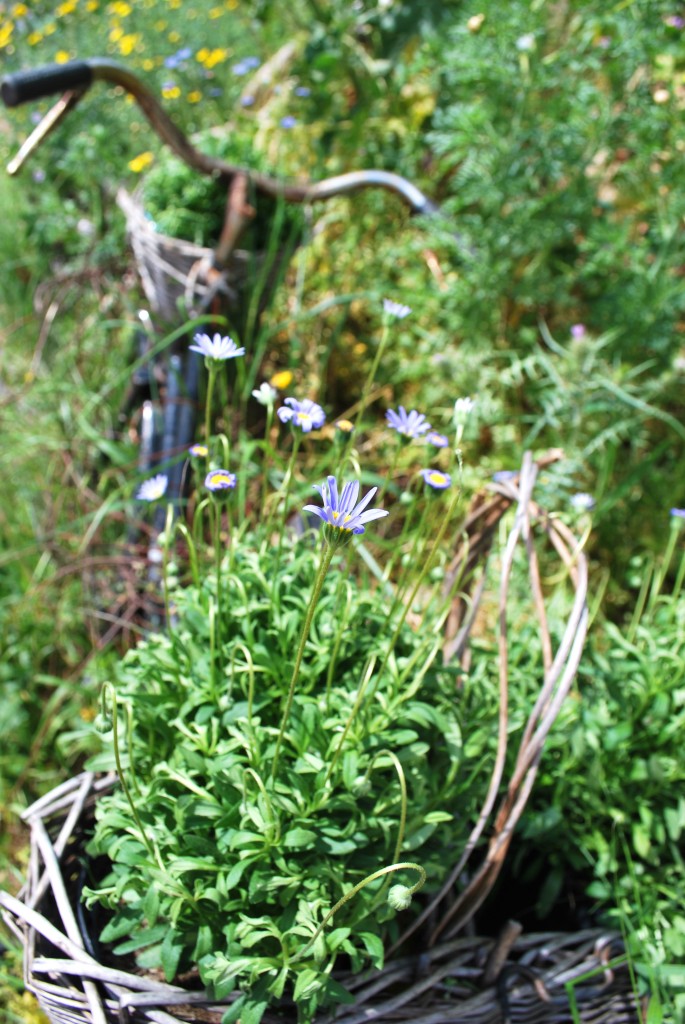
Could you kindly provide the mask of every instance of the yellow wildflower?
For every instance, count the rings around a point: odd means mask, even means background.
[[[291,371],[287,370],[283,370],[278,372],[272,376],[269,382],[272,386],[280,390],[284,390],[289,386],[293,379],[293,375]]]
[[[180,34],[174,30],[168,34],[168,40],[174,44],[180,42],[181,38]]]
[[[119,51],[124,56],[128,56],[135,50],[139,43],[141,38],[140,33],[131,33],[123,36],[119,41]]]
[[[187,94],[187,99],[189,103],[199,103],[202,99],[202,93],[198,90],[193,90]]]
[[[226,5],[225,3],[226,8],[230,11],[234,11],[238,8],[239,4],[238,0],[226,0]]]
[[[124,18],[130,15],[132,11],[132,7],[123,0],[116,0],[116,2],[110,4],[109,11],[113,14],[119,17]]]
[[[10,42],[14,27],[13,22],[7,22],[3,25],[0,25],[0,49],[6,47]]]
[[[214,20],[219,18],[223,16],[224,12],[222,8],[218,7],[210,8],[209,14],[209,18]]]
[[[23,3],[16,3],[12,10],[12,16],[16,18],[22,17],[28,13],[28,7]]]
[[[59,50],[55,55],[55,63],[59,64],[63,64],[68,62],[71,58],[69,52],[64,50]]]
[[[98,0],[87,0],[86,7],[86,12],[93,12],[99,9],[99,4]]]
[[[27,41],[30,46],[34,46],[41,42],[43,38],[43,34],[39,31],[35,31],[30,33],[27,37]]]
[[[119,26],[115,26],[110,30],[109,37],[110,41],[116,43],[123,37],[124,33],[123,29]]]
[[[135,173],[140,173],[152,163],[154,159],[153,153],[149,151],[146,151],[133,158],[128,164],[129,169]]]
[[[64,2],[60,3],[55,10],[55,15],[58,17],[65,17],[72,13],[76,8],[76,4],[75,0],[64,0]]]
[[[43,31],[44,35],[47,36],[54,34],[56,30],[56,25],[53,21],[44,26]]]
[[[162,89],[162,94],[165,99],[176,99],[181,95],[181,91],[179,87],[174,85]]]

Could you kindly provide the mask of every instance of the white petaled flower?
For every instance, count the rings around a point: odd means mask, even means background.
[[[519,52],[529,52],[535,49],[536,43],[536,38],[534,33],[526,33],[517,38],[515,46]]]
[[[456,400],[454,406],[454,421],[456,425],[464,424],[474,407],[475,402],[471,397],[463,397]]]
[[[591,511],[596,505],[595,499],[589,493],[583,492],[579,492],[570,496],[569,500],[573,509],[577,511]]]
[[[157,475],[143,482],[139,488],[136,496],[138,500],[149,502],[156,501],[163,497],[166,492],[168,484],[168,479],[166,475],[162,474]]]
[[[397,319],[403,319],[411,313],[411,307],[386,298],[383,301],[383,309],[386,314]]]
[[[267,408],[272,408],[278,395],[276,388],[275,388],[267,382],[263,382],[258,389],[253,390],[251,393],[258,403]]]
[[[244,347],[238,347],[234,341],[228,336],[222,336],[217,332],[212,339],[206,333],[199,333],[194,336],[194,344],[189,349],[202,355],[207,359],[215,360],[221,362],[244,355],[245,351]]]

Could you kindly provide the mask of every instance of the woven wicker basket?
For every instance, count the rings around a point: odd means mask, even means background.
[[[483,595],[484,575],[480,574],[503,515],[512,504],[517,510],[503,555],[499,596],[500,646],[500,734],[492,776],[483,806],[465,847],[441,890],[403,938],[422,926],[422,955],[394,957],[391,949],[385,969],[339,979],[355,997],[354,1004],[318,1018],[316,1024],[364,1024],[371,1021],[422,1024],[525,1022],[630,1024],[640,1019],[629,971],[618,936],[597,931],[522,936],[512,923],[497,940],[462,935],[493,886],[533,784],[544,742],[575,676],[585,634],[587,565],[570,530],[542,512],[530,497],[538,468],[559,456],[555,452],[535,463],[526,455],[518,478],[494,486],[474,502],[451,569],[462,581],[462,599],[455,604],[445,643],[445,657],[468,659],[468,637]],[[117,780],[84,774],[63,784],[24,813],[32,832],[28,880],[18,898],[0,892],[0,906],[8,924],[25,941],[25,980],[54,1024],[118,1024],[128,1021],[186,1024],[196,1021],[218,1024],[228,1004],[217,1006],[197,985],[193,988],[169,985],[93,954],[78,897],[78,876],[94,801]],[[506,607],[515,548],[520,543],[528,558],[531,590],[540,625],[545,666],[539,693],[514,757],[507,757],[507,652]],[[567,570],[575,592],[572,610],[556,652],[547,627],[533,536],[534,527],[546,534]],[[264,1024],[293,1021],[294,1013],[269,1010]],[[482,859],[464,886],[465,867],[476,850]],[[483,854],[481,839],[487,826],[490,837]],[[508,781],[503,779],[505,763],[513,764]]]
[[[260,263],[260,257],[245,250],[234,250],[223,273],[210,286],[205,277],[205,273],[212,263],[212,250],[188,241],[159,233],[147,216],[137,193],[132,194],[121,188],[117,195],[117,201],[125,216],[128,234],[145,293],[152,310],[160,318],[171,323],[207,310],[215,297],[219,298],[222,312],[232,311],[239,307],[241,295]]]

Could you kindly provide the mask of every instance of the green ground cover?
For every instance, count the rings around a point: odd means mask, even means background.
[[[315,177],[370,165],[405,174],[442,205],[445,218],[410,220],[397,200],[372,194],[337,200],[305,217],[304,237],[258,334],[239,339],[263,353],[264,376],[288,370],[301,393],[314,393],[339,415],[355,400],[376,348],[377,307],[386,295],[413,308],[379,367],[380,406],[404,401],[447,423],[457,396],[477,399],[463,439],[466,492],[472,493],[497,470],[516,468],[524,449],[564,448],[564,460],[540,479],[539,502],[584,531],[592,564],[592,631],[577,686],[553,734],[511,862],[521,884],[537,883],[540,914],[559,904],[569,875],[580,880],[588,912],[617,921],[630,941],[638,983],[658,992],[649,1021],[682,1019],[685,1006],[682,729],[685,712],[682,519],[669,511],[685,505],[682,386],[685,372],[685,195],[684,180],[685,30],[678,4],[659,1],[372,3],[234,0],[196,8],[189,0],[68,1],[0,4],[2,72],[82,56],[108,55],[140,72],[187,131],[217,128],[230,156],[294,177]],[[148,201],[167,217],[167,230],[196,234],[212,205],[165,157],[132,104],[98,87],[36,155],[18,180],[0,179],[0,208],[14,212],[0,223],[0,418],[4,487],[0,496],[0,802],[3,822],[0,868],[5,885],[17,887],[26,850],[16,812],[83,762],[94,746],[89,728],[100,687],[125,643],[106,615],[122,599],[117,566],[136,453],[132,444],[110,441],[123,390],[132,323],[141,298],[113,195],[120,180],[134,190],[150,171]],[[39,104],[2,115],[2,162],[29,130]],[[2,970],[8,1020],[24,1020],[27,1013],[10,953]],[[571,505],[578,491],[593,495],[592,515]],[[183,213],[195,201],[198,211],[190,226]]]

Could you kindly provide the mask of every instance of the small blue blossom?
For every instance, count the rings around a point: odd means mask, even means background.
[[[377,491],[377,487],[373,487],[359,502],[360,481],[347,482],[339,494],[336,476],[328,476],[326,484],[315,486],[323,501],[323,509],[313,505],[305,505],[303,509],[319,517],[327,526],[326,538],[332,543],[339,543],[350,538],[354,534],[364,534],[365,524],[388,515],[387,510],[377,509],[365,510]]]
[[[166,492],[168,484],[168,477],[164,474],[157,474],[157,475],[143,482],[139,488],[136,496],[138,500],[149,502],[156,501],[163,497]]]
[[[678,518],[685,518],[685,509],[675,507],[670,509],[670,513],[671,517]]]
[[[383,301],[383,309],[386,314],[397,319],[403,319],[411,313],[411,307],[402,304],[386,298]]]
[[[321,406],[308,399],[300,400],[290,397],[285,399],[285,405],[280,407],[276,412],[282,423],[291,422],[294,427],[299,427],[304,433],[308,433],[314,428],[319,428],[324,424],[326,416]]]
[[[294,116],[290,115],[286,115],[280,119],[280,126],[285,129],[289,129],[294,128],[297,124],[297,120]]]
[[[245,108],[252,106],[256,101],[254,95],[247,94],[242,96],[240,100],[240,105]]]
[[[205,486],[210,492],[215,493],[234,490],[236,483],[236,475],[224,469],[214,469],[208,473],[205,479]]]
[[[190,346],[190,350],[205,356],[205,358],[219,361],[223,361],[245,355],[245,348],[237,346],[235,342],[228,336],[222,337],[219,333],[215,333],[213,339],[203,333],[199,333],[194,336],[195,344]]]
[[[519,475],[518,471],[514,470],[499,470],[494,473],[492,478],[495,483],[503,483],[511,481]]]
[[[452,480],[450,475],[439,470],[428,468],[419,471],[425,483],[432,488],[438,490],[443,490],[451,486]]]
[[[449,446],[449,440],[447,436],[436,431],[431,431],[425,435],[425,440],[430,444],[438,448],[443,448]]]
[[[400,404],[398,413],[391,409],[386,412],[386,419],[391,429],[395,430],[404,437],[410,439],[416,438],[424,434],[430,430],[431,426],[424,415],[415,410],[408,412]]]
[[[304,86],[299,86],[294,89],[295,95],[302,98],[308,98],[311,94],[311,88]]]

